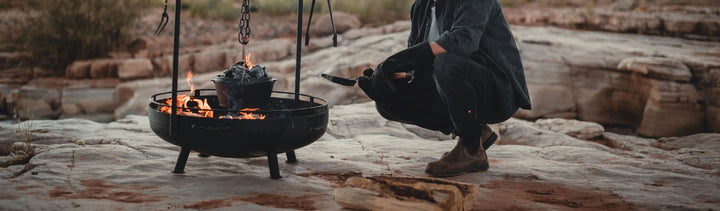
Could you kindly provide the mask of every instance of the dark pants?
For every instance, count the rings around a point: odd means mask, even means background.
[[[498,109],[499,105],[494,103],[496,99],[505,97],[498,94],[508,90],[498,90],[497,83],[506,83],[507,77],[502,72],[488,68],[468,58],[461,57],[450,53],[445,53],[437,56],[434,61],[433,67],[415,71],[415,79],[410,83],[401,80],[396,83],[396,93],[392,93],[392,100],[376,103],[377,109],[382,116],[391,120],[418,125],[424,128],[441,131],[446,134],[453,132],[460,136],[481,136],[482,124],[497,123],[507,119],[512,115],[498,111],[507,109]]]

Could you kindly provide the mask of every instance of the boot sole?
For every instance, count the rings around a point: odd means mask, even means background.
[[[441,172],[436,173],[426,169],[425,172],[426,173],[434,177],[450,177],[462,175],[471,172],[483,172],[488,170],[489,168],[489,164],[488,162],[484,162],[484,163],[478,166],[474,166],[470,168],[463,171],[453,172],[445,172],[439,173]]]

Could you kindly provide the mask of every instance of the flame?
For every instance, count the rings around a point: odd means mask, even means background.
[[[188,71],[188,74],[186,78],[186,82],[189,84],[190,88],[190,92],[191,94],[195,91],[192,81],[192,77],[193,75],[191,71]]]
[[[202,100],[186,95],[178,95],[176,103],[177,115],[209,118],[214,118],[214,113],[206,98]],[[265,119],[266,115],[250,113],[261,110],[258,108],[245,108],[238,111],[239,116],[219,116],[218,119],[236,119],[240,120],[245,119]],[[171,113],[172,107],[172,99],[167,99],[164,101],[165,105],[158,106],[158,110],[165,113]],[[193,74],[189,70],[186,80],[190,87],[190,93],[193,93],[195,89],[192,83],[192,78]],[[188,103],[193,102],[197,105],[191,107]],[[246,58],[249,59],[249,54]]]
[[[207,101],[207,99],[202,100],[185,95],[179,95],[177,98],[177,110],[178,115],[191,116],[197,117],[212,118],[214,117],[214,113],[212,110],[212,108]],[[219,116],[218,119],[252,120],[256,119],[261,120],[266,118],[266,115],[252,113],[252,112],[261,110],[258,108],[246,108],[238,111],[239,116]],[[166,99],[165,102],[166,105],[161,105],[159,108],[160,112],[171,113],[171,106],[165,106],[173,104],[171,99]],[[191,102],[198,104],[195,106],[191,106],[187,104]],[[192,112],[195,110],[197,113]]]
[[[249,69],[253,67],[255,65],[250,61],[251,55],[251,53],[248,53],[248,55],[246,55],[244,59],[245,61],[246,67]]]

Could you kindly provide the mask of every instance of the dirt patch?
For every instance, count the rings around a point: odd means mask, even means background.
[[[210,200],[198,202],[190,205],[185,205],[184,208],[189,209],[199,209],[201,210],[218,208],[223,207],[228,207],[232,205],[234,201],[240,201],[241,199],[232,197],[234,198],[232,198],[212,200]]]
[[[568,187],[567,185],[555,184],[538,181],[502,180],[496,180],[484,184],[480,184],[479,187],[492,190],[482,195],[474,205],[473,210],[528,210],[545,209],[568,210],[585,209],[596,210],[633,210],[637,208],[631,204],[622,200],[619,196],[610,192],[597,189],[589,189],[574,187]],[[537,203],[541,203],[550,206],[546,207],[538,207]]]
[[[295,197],[290,197],[281,195],[273,194],[261,194],[246,198],[242,198],[241,200],[254,203],[259,205],[266,206],[270,206],[280,208],[286,208],[302,210],[313,210],[317,209],[313,206],[314,200],[310,199],[314,196],[312,195],[306,195]]]
[[[354,176],[362,176],[362,172],[349,172],[345,173],[329,172],[309,172],[311,173],[306,173],[296,174],[299,176],[304,177],[308,177],[312,176],[320,178],[334,183],[338,185],[343,184],[346,180],[348,178]]]
[[[130,185],[119,185],[109,184],[103,181],[91,180],[79,182],[86,188],[79,190],[71,190],[66,187],[56,187],[49,191],[48,195],[53,198],[59,198],[57,197],[72,199],[94,199],[109,200],[128,203],[133,203],[156,202],[164,200],[165,197],[154,196],[142,193],[142,190],[154,188],[153,187]]]
[[[371,162],[378,165],[386,166],[389,166],[389,163],[385,161],[379,160]]]
[[[18,186],[14,189],[20,191],[31,189],[38,188],[40,188],[40,186],[31,185],[29,186]]]

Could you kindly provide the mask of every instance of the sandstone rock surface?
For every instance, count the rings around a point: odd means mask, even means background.
[[[123,119],[107,124],[78,119],[33,121],[33,145],[37,154],[26,164],[0,168],[0,210],[82,209],[208,209],[261,210],[281,208],[301,210],[339,210],[340,206],[333,201],[332,194],[344,179],[354,175],[375,176],[426,177],[423,171],[427,162],[434,161],[456,144],[446,135],[440,141],[425,139],[396,122],[387,121],[367,109],[375,106],[371,103],[338,106],[331,109],[328,133],[312,144],[296,151],[300,163],[294,164],[279,163],[283,178],[275,181],[268,178],[266,158],[233,159],[216,157],[201,158],[192,153],[183,175],[171,174],[179,148],[160,139],[150,130],[147,117],[130,115]],[[473,173],[446,179],[478,185],[478,195],[472,209],[591,209],[614,210],[716,209],[720,206],[719,173],[720,134],[708,134],[655,140],[604,132],[600,141],[592,142],[577,139],[565,134],[543,129],[535,123],[513,119],[497,126],[501,140],[487,152],[491,167],[487,172]],[[15,125],[0,125],[0,145],[12,146]]]

